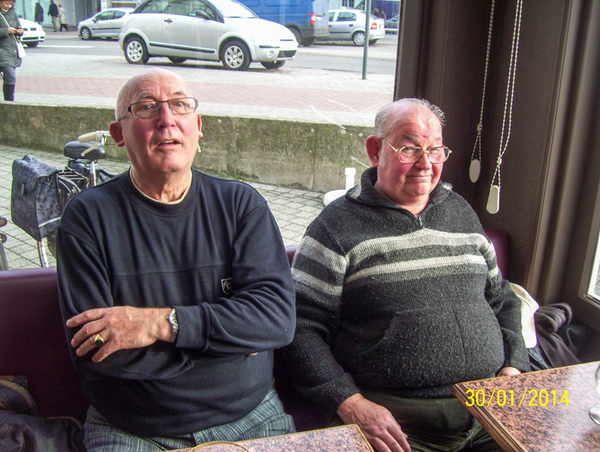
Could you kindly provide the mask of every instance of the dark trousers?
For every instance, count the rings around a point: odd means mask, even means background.
[[[381,392],[366,390],[362,390],[362,395],[367,399],[388,409],[400,425],[404,433],[408,435],[408,441],[413,452],[456,452],[460,451],[483,452],[502,452],[501,448],[456,398],[405,398]]]

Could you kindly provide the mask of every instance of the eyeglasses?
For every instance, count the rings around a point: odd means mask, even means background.
[[[400,162],[410,164],[417,162],[423,153],[427,154],[431,163],[434,164],[440,164],[446,161],[452,151],[448,147],[442,146],[437,146],[427,150],[423,150],[422,148],[418,147],[405,146],[399,149],[396,148],[383,138],[381,137],[382,141],[388,144],[398,155]]]
[[[173,114],[180,115],[190,114],[196,111],[198,107],[198,102],[195,98],[189,97],[177,98],[163,101],[151,100],[146,100],[134,103],[129,106],[124,114],[119,119],[120,122],[127,114],[129,111],[134,119],[148,119],[156,117],[160,110],[160,106],[162,103],[166,103]]]

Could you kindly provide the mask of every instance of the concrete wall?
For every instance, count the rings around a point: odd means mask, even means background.
[[[195,160],[194,166],[205,171],[226,177],[320,191],[324,192],[345,187],[344,167],[355,167],[359,176],[365,167],[355,159],[369,166],[364,143],[366,138],[371,132],[371,128],[350,126],[343,128],[335,125],[229,117],[202,116],[204,137],[200,141],[202,151]],[[98,130],[107,130],[115,115],[112,109],[104,108],[43,106],[18,103],[0,103],[0,117],[4,118],[0,133],[0,144],[10,146],[61,153],[65,144],[83,133]],[[128,161],[124,149],[109,145],[106,149],[110,160]]]

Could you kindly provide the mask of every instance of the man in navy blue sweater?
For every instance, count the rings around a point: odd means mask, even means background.
[[[249,185],[208,175],[191,168],[202,136],[198,103],[180,77],[160,68],[137,74],[120,91],[111,132],[117,146],[125,146],[132,165],[130,170],[99,186],[86,190],[71,200],[64,213],[57,238],[59,288],[62,311],[74,363],[91,404],[84,429],[87,452],[122,450],[151,451],[185,448],[211,441],[232,441],[294,432],[293,420],[285,414],[272,384],[272,350],[290,343],[295,326],[295,301],[290,271],[279,230],[265,200]]]

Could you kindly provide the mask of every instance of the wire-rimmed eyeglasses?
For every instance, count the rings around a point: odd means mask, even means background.
[[[181,98],[176,98],[163,101],[151,100],[150,99],[138,102],[132,103],[118,120],[121,121],[129,112],[134,119],[148,119],[156,117],[160,110],[160,106],[162,103],[166,103],[173,114],[180,115],[190,114],[196,111],[198,107],[198,100],[192,97],[185,97]]]
[[[388,144],[392,150],[396,152],[401,163],[411,164],[418,161],[423,153],[427,154],[431,163],[434,164],[440,164],[446,161],[452,151],[447,147],[443,146],[436,146],[426,151],[419,147],[405,146],[399,149],[396,148],[381,136],[381,140]]]

